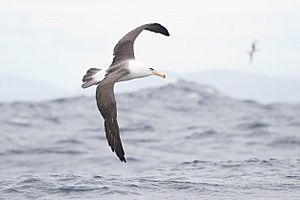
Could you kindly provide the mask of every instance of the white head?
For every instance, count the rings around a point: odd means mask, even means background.
[[[143,77],[154,75],[158,76],[162,78],[166,78],[166,75],[156,70],[149,65],[133,60],[129,62],[129,69],[132,76],[134,76],[134,78],[138,78]]]

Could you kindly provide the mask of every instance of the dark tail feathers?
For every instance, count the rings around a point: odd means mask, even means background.
[[[83,77],[82,82],[83,80],[82,88],[84,88],[84,89],[89,87],[95,84],[97,84],[97,80],[95,80],[93,76],[102,69],[96,68],[90,68]]]

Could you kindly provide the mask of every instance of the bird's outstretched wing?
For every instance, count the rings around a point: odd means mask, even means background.
[[[169,37],[169,33],[167,29],[163,26],[158,23],[149,23],[151,24],[147,24],[140,26],[126,34],[116,45],[114,48],[114,56],[113,61],[111,65],[113,65],[124,60],[129,59],[134,59],[134,49],[133,47],[135,39],[137,38],[140,33],[144,30],[152,31],[153,32],[162,34]]]
[[[129,73],[128,69],[122,68],[109,74],[101,81],[97,87],[96,94],[97,105],[100,112],[104,119],[104,123],[106,136],[108,143],[114,153],[115,152],[121,161],[126,162],[125,155],[122,144],[119,132],[119,128],[117,120],[117,111],[115,98],[114,93],[114,85],[116,81],[125,75]]]

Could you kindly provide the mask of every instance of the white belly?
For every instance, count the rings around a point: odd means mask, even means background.
[[[128,74],[119,79],[117,82],[130,80],[133,79],[146,77],[146,75],[144,76],[138,76],[138,78],[135,74],[129,73],[131,74]]]

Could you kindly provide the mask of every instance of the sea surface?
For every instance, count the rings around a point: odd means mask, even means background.
[[[211,87],[181,80],[158,88],[147,89],[135,92],[117,95],[118,117],[127,163],[122,163],[110,149],[107,143],[103,128],[103,120],[98,111],[94,97],[78,97],[39,102],[24,102],[0,103],[0,200],[36,199],[40,200],[77,199],[190,199],[300,199],[300,104],[271,104],[265,105],[249,100],[237,100],[223,94]]]

